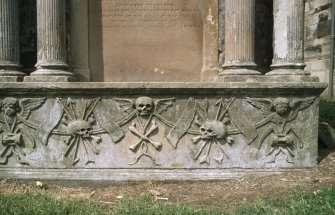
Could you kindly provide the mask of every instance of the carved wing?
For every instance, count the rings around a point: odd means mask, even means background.
[[[294,100],[289,104],[291,109],[291,111],[288,117],[288,120],[289,122],[295,120],[297,117],[299,112],[307,108],[313,104],[316,98],[317,97],[310,97],[312,98],[300,99]]]
[[[168,110],[171,106],[172,107],[175,101],[175,98],[170,98],[166,99],[159,99],[155,101],[155,111],[159,114],[163,113],[163,112]]]
[[[133,110],[134,112],[134,104],[133,100],[129,99],[126,99],[114,98],[114,100],[117,104],[122,110],[123,111],[128,114],[132,112]]]
[[[273,107],[274,106],[271,100],[265,99],[256,98],[252,98],[246,97],[246,101],[253,106],[258,109],[260,109],[265,117],[271,114]]]
[[[32,110],[36,109],[42,105],[45,101],[45,98],[25,98],[20,100],[19,104],[21,108],[21,112],[18,114],[21,116],[25,119],[27,119],[29,116]]]

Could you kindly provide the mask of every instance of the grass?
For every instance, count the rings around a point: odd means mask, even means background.
[[[3,215],[78,215],[76,214],[85,215],[100,215],[108,214],[106,208],[97,204],[90,202],[86,200],[70,199],[59,199],[51,197],[46,194],[41,192],[42,193],[33,193],[11,194],[0,194],[0,214]]]
[[[285,199],[274,200],[266,199],[258,202],[245,208],[237,208],[235,212],[230,213],[226,213],[215,210],[205,210],[195,209],[182,205],[175,207],[170,206],[167,204],[156,202],[153,196],[147,196],[131,199],[122,199],[115,208],[111,208],[86,200],[82,200],[66,198],[59,199],[49,196],[44,193],[3,194],[0,194],[0,214],[23,215],[73,215],[77,214],[82,215],[103,215],[107,214],[116,215],[174,215],[215,215],[224,214],[249,215],[258,214],[275,215],[279,214],[288,215],[302,214],[307,215],[318,214],[326,215],[335,214],[335,187],[318,193],[297,193]]]
[[[331,126],[335,128],[335,100],[333,97],[332,99],[330,98],[324,97],[326,98],[321,98],[320,103],[320,121],[329,123]]]
[[[335,215],[335,187],[318,193],[308,193],[310,194],[303,193],[297,193],[290,197],[286,199],[272,200],[262,200],[250,207],[241,209],[237,209],[236,214],[243,215],[241,214],[263,215],[300,215]]]

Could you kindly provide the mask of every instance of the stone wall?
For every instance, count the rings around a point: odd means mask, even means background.
[[[331,18],[332,0],[306,0],[305,5],[305,61],[307,65],[306,70],[311,71],[313,75],[317,75],[320,79],[320,81],[325,81],[326,83],[329,79],[329,57],[331,38],[330,40],[331,30]]]

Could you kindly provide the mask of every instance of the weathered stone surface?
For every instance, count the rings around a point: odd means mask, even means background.
[[[226,0],[225,4],[225,60],[223,66],[223,70],[220,75],[256,75],[261,73],[255,71],[256,65],[254,61],[255,35],[255,0]]]
[[[71,76],[66,76],[59,74],[57,75],[55,74],[51,76],[25,76],[24,78],[24,82],[65,82],[74,81],[74,78]]]
[[[19,82],[23,81],[23,76],[0,76],[0,82]]]
[[[0,27],[0,76],[24,76],[24,73],[20,71],[21,69],[20,61],[19,42],[19,13],[18,6],[19,0],[0,0],[0,20],[1,18]],[[11,78],[11,80],[15,81],[15,78]],[[0,79],[5,81],[6,79]]]
[[[157,180],[213,179],[237,177],[249,173],[252,168],[254,174],[289,168],[304,168],[316,165],[317,151],[317,134],[318,96],[325,87],[323,83],[264,83],[95,83],[12,83],[0,83],[0,93],[2,108],[0,115],[0,122],[3,133],[0,146],[2,153],[0,157],[0,177],[33,178],[79,180]],[[7,130],[13,127],[17,129]]]
[[[29,80],[34,79],[35,76],[37,76],[36,81],[41,81],[40,76],[72,76],[72,73],[67,71],[68,67],[67,60],[66,37],[67,30],[66,19],[66,1],[62,0],[37,0],[37,46],[38,50],[37,55],[37,62],[35,66],[37,70],[30,74]]]
[[[212,69],[218,61],[217,36],[218,14],[216,0],[205,1],[201,0],[189,0],[185,1],[169,0],[160,0],[156,1],[146,0],[127,2],[120,0],[110,0],[100,3],[91,1],[90,9],[92,14],[91,23],[91,42],[96,45],[92,47],[91,58],[92,70],[104,72],[98,75],[99,81],[199,81],[202,68],[208,68]]]
[[[219,71],[219,54],[218,56],[219,44],[218,42],[219,38],[219,22],[218,15],[219,17],[218,6],[218,0],[212,0],[210,1],[204,1],[204,10],[207,16],[204,18],[203,29],[203,66],[201,76],[201,81],[216,81]]]
[[[306,75],[310,73],[304,70],[305,66],[304,59],[303,47],[304,41],[304,1],[298,0],[275,0],[273,12],[274,12],[274,39],[273,43],[274,51],[274,55],[273,62],[271,66],[272,70],[271,72],[267,73],[267,75],[290,75],[288,74]]]

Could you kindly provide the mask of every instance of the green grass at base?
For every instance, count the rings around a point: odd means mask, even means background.
[[[333,188],[316,193],[297,193],[290,197],[286,199],[272,200],[262,200],[251,206],[246,208],[236,210],[236,214],[242,215],[250,215],[248,214],[257,215],[319,215],[335,215],[335,188]]]
[[[86,200],[82,200],[67,198],[57,198],[51,197],[44,193],[5,194],[0,194],[0,214],[3,215],[75,215],[107,215],[105,214],[119,215],[205,215],[234,214],[239,215],[254,215],[258,214],[275,215],[279,214],[286,215],[331,215],[335,214],[335,187],[318,193],[297,193],[285,199],[273,200],[268,199],[260,201],[245,208],[236,208],[234,213],[227,213],[216,210],[201,210],[182,205],[175,207],[170,206],[166,204],[156,202],[153,196],[147,196],[131,199],[122,199],[115,208],[111,209],[99,204]]]

